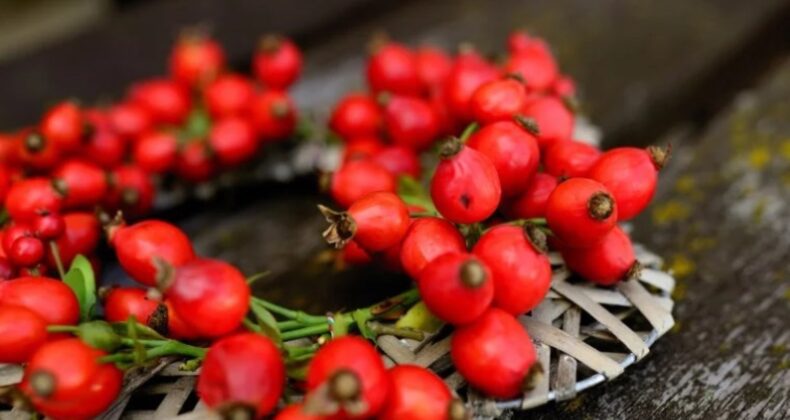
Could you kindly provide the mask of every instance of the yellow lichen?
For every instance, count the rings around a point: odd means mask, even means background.
[[[696,187],[694,177],[690,175],[685,175],[678,178],[675,184],[675,189],[678,193],[687,194],[694,192]]]
[[[769,347],[769,351],[772,355],[779,356],[783,355],[787,352],[787,348],[785,345],[781,344],[775,344]]]
[[[689,241],[688,246],[689,251],[696,253],[704,251],[712,248],[715,246],[716,242],[715,238],[711,237],[704,237],[701,236],[693,238]]]
[[[687,277],[695,272],[696,268],[694,261],[682,254],[675,254],[670,260],[667,265],[667,268],[676,278],[681,279]]]
[[[758,146],[753,149],[749,152],[748,159],[749,164],[754,168],[758,170],[762,170],[770,163],[771,159],[771,152],[769,148],[765,146]]]
[[[788,160],[790,160],[790,139],[785,139],[781,144],[779,149],[780,151],[780,155],[783,159]]]
[[[680,321],[676,321],[672,328],[670,330],[671,333],[676,333],[680,332],[682,327],[682,323]]]
[[[669,200],[669,201],[656,205],[652,211],[652,219],[656,224],[661,225],[669,224],[674,222],[687,220],[691,213],[691,208],[686,204],[676,200]]]

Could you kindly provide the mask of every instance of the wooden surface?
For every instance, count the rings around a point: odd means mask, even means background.
[[[463,40],[474,41],[484,51],[501,52],[504,35],[513,27],[525,26],[550,40],[564,69],[580,81],[586,111],[603,127],[609,143],[675,142],[675,157],[664,174],[658,199],[651,210],[636,222],[635,238],[666,258],[679,280],[676,328],[655,345],[650,355],[613,382],[592,389],[570,401],[511,416],[515,418],[790,418],[790,165],[790,63],[775,64],[788,54],[788,30],[776,22],[786,22],[790,3],[777,0],[753,1],[717,0],[646,2],[634,0],[589,2],[584,0],[388,2],[373,4],[363,1],[322,2],[324,8],[307,7],[314,2],[266,2],[272,9],[261,9],[257,1],[170,1],[145,5],[56,48],[31,54],[25,59],[0,65],[0,128],[31,121],[47,101],[69,94],[91,99],[119,94],[128,80],[162,70],[168,44],[178,25],[216,19],[218,36],[229,45],[231,60],[243,65],[258,32],[283,29],[307,42],[307,76],[294,92],[300,104],[320,117],[345,89],[364,86],[361,68],[365,39],[378,28],[410,43],[431,42],[450,47]],[[404,279],[375,272],[335,273],[324,257],[319,232],[322,221],[313,204],[320,200],[313,177],[301,177],[294,183],[227,193],[221,199],[169,214],[194,236],[202,253],[227,259],[249,273],[270,269],[272,275],[256,284],[258,294],[311,310],[356,306],[387,295],[404,286]],[[110,267],[108,277],[120,277],[118,270]],[[758,86],[752,91],[742,91],[749,83]]]

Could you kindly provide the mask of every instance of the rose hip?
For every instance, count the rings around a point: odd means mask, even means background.
[[[296,44],[289,39],[279,35],[267,35],[262,38],[258,49],[253,58],[253,71],[258,79],[265,87],[273,89],[286,89],[294,83],[300,75],[302,70],[302,55]]]
[[[15,305],[24,307],[36,313],[49,325],[75,325],[79,319],[79,305],[73,291],[62,281],[46,277],[20,277],[9,281],[0,282],[0,305]]]
[[[170,132],[160,131],[151,131],[142,134],[134,144],[132,154],[135,165],[147,172],[154,174],[158,174],[166,172],[170,170],[174,167],[178,154],[178,141],[174,134]]]
[[[93,208],[100,203],[107,194],[108,186],[108,177],[104,170],[95,164],[74,158],[64,161],[52,173],[54,187],[63,198],[63,209]]]
[[[440,127],[438,118],[434,110],[425,100],[416,97],[383,95],[385,131],[394,144],[408,147],[417,151],[425,150],[430,146],[438,135]]]
[[[473,118],[482,124],[493,123],[499,121],[511,121],[513,117],[522,111],[526,104],[527,100],[526,92],[523,83],[511,78],[496,80],[488,82],[482,85],[475,91],[470,100],[470,106]]]
[[[45,253],[44,244],[39,238],[23,236],[15,240],[12,245],[8,256],[14,265],[21,267],[32,267],[39,263],[43,258]]]
[[[548,198],[558,184],[557,178],[551,175],[544,173],[536,173],[530,179],[524,192],[517,196],[509,198],[503,201],[501,211],[508,217],[512,219],[521,219],[540,218],[545,217],[545,209]]]
[[[307,412],[309,411],[305,408],[303,403],[295,403],[287,406],[277,414],[274,418],[274,420],[325,420],[325,417],[320,415],[314,415]]]
[[[374,153],[372,157],[373,161],[384,167],[394,175],[399,176],[404,175],[419,179],[421,172],[421,165],[419,157],[413,149],[407,147],[395,145],[386,147]]]
[[[352,239],[361,247],[368,252],[377,252],[382,251],[399,243],[405,235],[409,225],[409,212],[404,202],[395,194],[388,192],[374,192],[363,197],[353,203],[346,212],[341,213],[335,212],[323,206],[318,207],[331,225],[323,234],[328,243],[340,249]]]
[[[558,141],[569,140],[572,136],[574,124],[574,117],[571,111],[557,98],[546,96],[534,100],[528,103],[523,112],[524,116],[530,118],[536,123],[538,130],[537,136],[541,150],[546,150],[552,144]]]
[[[552,271],[548,258],[543,253],[545,246],[545,238],[535,229],[525,229],[515,226],[505,224],[491,228],[483,234],[473,248],[472,253],[484,261],[491,270],[495,292],[493,305],[515,315],[523,314],[535,308],[545,297],[550,287]]]
[[[80,108],[73,102],[66,101],[58,104],[51,108],[43,117],[39,128],[41,135],[58,150],[64,152],[68,152],[73,151],[79,148],[83,139],[85,132],[85,122]]]
[[[365,159],[370,158],[383,150],[385,146],[382,140],[376,137],[366,137],[355,138],[346,142],[343,152],[343,157],[342,162],[346,162],[354,160]],[[388,165],[390,163],[388,159],[387,161]]]
[[[126,322],[130,317],[134,317],[137,322],[147,325],[158,331],[166,330],[167,322],[167,309],[162,302],[151,299],[145,289],[130,287],[113,287],[107,294],[104,300],[104,305],[105,319],[109,322]]]
[[[138,166],[132,165],[125,165],[113,169],[110,174],[112,185],[106,198],[106,200],[110,208],[123,210],[124,214],[130,217],[140,216],[149,212],[153,206],[155,188],[151,176]]]
[[[403,268],[412,279],[417,280],[424,267],[438,257],[448,253],[461,253],[466,252],[466,245],[463,237],[455,226],[443,219],[432,217],[423,217],[413,221],[403,240],[400,257]]]
[[[543,156],[543,164],[545,172],[558,177],[572,178],[575,177],[585,177],[601,156],[601,151],[596,147],[583,143],[575,141],[557,141],[547,148]]]
[[[529,180],[537,170],[540,160],[540,152],[537,140],[532,135],[512,121],[501,121],[484,126],[473,134],[466,144],[471,148],[476,150],[488,158],[495,166],[501,186],[503,196],[510,197],[522,193],[526,188]]]
[[[44,240],[52,240],[61,236],[64,232],[66,228],[65,221],[60,215],[52,214],[46,214],[35,219],[32,225],[32,230],[36,236]]]
[[[152,127],[152,118],[146,109],[138,104],[130,101],[125,101],[112,106],[107,113],[108,121],[112,130],[121,136],[127,138],[135,138],[147,131]]]
[[[463,123],[470,121],[474,118],[470,105],[471,98],[476,90],[484,83],[498,79],[500,75],[497,69],[473,52],[466,52],[458,57],[443,86],[443,90],[448,110],[453,117]]]
[[[372,260],[371,256],[361,247],[354,241],[352,240],[345,245],[341,252],[341,257],[344,264],[355,266],[360,266],[369,264]]]
[[[400,95],[418,95],[422,91],[417,58],[412,50],[401,44],[393,42],[387,42],[383,45],[378,46],[368,59],[366,72],[369,87],[374,92],[380,92],[384,91]]]
[[[33,221],[40,213],[58,213],[62,205],[63,200],[59,194],[54,189],[50,180],[43,177],[35,177],[22,180],[13,184],[8,193],[7,198],[5,203],[6,209],[11,218],[19,222],[26,222]]]
[[[241,409],[256,418],[269,414],[276,406],[285,385],[285,366],[278,349],[269,338],[254,333],[242,333],[223,338],[211,345],[204,359],[197,385],[197,392],[201,400],[209,407],[228,414]],[[243,376],[238,374],[244,372]]]
[[[475,223],[485,220],[493,214],[500,202],[502,190],[495,166],[486,156],[472,148],[464,146],[459,140],[454,138],[449,140],[443,144],[440,151],[441,161],[438,165],[431,181],[431,196],[436,207],[442,216],[455,223]]]
[[[221,45],[214,40],[196,31],[192,31],[181,36],[174,46],[169,59],[170,73],[174,79],[188,87],[197,87],[210,81],[219,74],[225,64],[225,56]]]
[[[549,226],[556,238],[567,246],[574,247],[588,247],[597,243],[615,226],[618,216],[618,208],[616,202],[608,189],[598,182],[584,178],[572,178],[559,184],[549,197],[546,207],[546,218]]]
[[[601,285],[608,286],[638,275],[639,265],[635,258],[632,243],[628,236],[619,226],[615,226],[600,242],[588,248],[579,248],[561,247],[560,249],[563,259],[570,270],[578,274],[587,280]]]
[[[61,157],[61,153],[56,147],[53,142],[47,141],[39,132],[28,130],[23,130],[17,135],[15,153],[20,161],[26,166],[39,170],[49,170],[58,163]]]
[[[216,170],[216,163],[213,155],[209,149],[207,143],[201,140],[191,140],[181,149],[177,157],[175,165],[175,171],[178,176],[187,181],[195,183],[204,182],[210,179],[214,174]]]
[[[98,219],[94,213],[86,212],[76,212],[63,215],[63,222],[65,226],[64,233],[55,240],[59,253],[61,261],[65,266],[69,266],[75,257],[80,254],[85,255],[91,255],[97,247],[101,233],[101,228]],[[47,255],[47,264],[52,267],[56,266],[54,257],[49,249]]]
[[[188,92],[180,85],[170,80],[164,79],[151,79],[151,80],[140,82],[132,86],[129,94],[132,101],[140,106],[148,112],[154,122],[162,124],[180,124],[185,120],[190,110],[190,100]]]
[[[504,66],[503,73],[516,75],[524,79],[527,88],[533,91],[544,91],[550,88],[558,75],[557,65],[548,47],[543,41],[537,40],[533,40],[530,42],[519,46],[518,50],[513,52]]]
[[[429,310],[440,319],[451,324],[460,325],[472,322],[484,313],[490,307],[494,294],[494,282],[490,271],[486,264],[476,257],[468,254],[448,253],[435,258],[420,271],[417,281],[421,297]]]
[[[362,137],[374,137],[378,135],[383,123],[383,118],[382,113],[376,101],[365,95],[361,94],[349,94],[339,101],[335,107],[330,118],[329,127],[342,138],[346,140]]]
[[[100,166],[105,169],[110,169],[122,164],[126,157],[127,147],[127,140],[113,129],[109,120],[103,111],[87,110],[85,114],[86,119],[90,122],[92,129],[91,133],[82,149],[82,156],[86,159]]]
[[[27,362],[32,354],[42,345],[46,342],[48,335],[46,328],[48,324],[37,314],[26,307],[3,303],[0,307],[0,363],[14,363],[19,364]]]
[[[229,116],[240,115],[246,112],[255,94],[255,91],[251,81],[244,76],[237,74],[226,74],[219,77],[205,87],[203,94],[204,102],[209,112],[213,117],[217,118]]]
[[[246,119],[239,117],[225,117],[214,121],[208,136],[209,143],[219,162],[224,165],[229,166],[235,166],[250,160],[254,156],[258,149],[258,141],[253,127]]]
[[[395,176],[382,166],[374,162],[367,160],[358,160],[349,162],[340,167],[336,172],[332,174],[330,185],[330,194],[335,202],[344,208],[348,208],[351,204],[364,196],[374,192],[395,192],[397,188],[397,182]]]
[[[256,129],[258,134],[263,142],[268,142],[283,139],[291,135],[295,129],[297,118],[296,109],[287,93],[279,91],[268,90],[256,95],[253,99],[250,108],[250,120]]]
[[[448,54],[441,49],[429,46],[424,46],[417,49],[416,56],[418,74],[422,87],[423,92],[438,89],[446,79],[450,72],[453,65],[452,60]]]
[[[540,365],[536,364],[536,355],[533,343],[523,326],[510,314],[498,308],[491,308],[473,323],[456,328],[451,340],[451,357],[455,366],[461,374],[473,387],[483,391],[486,395],[497,398],[509,398],[514,397],[526,389],[532,375]]]
[[[425,368],[414,365],[399,365],[391,368],[388,372],[392,386],[387,403],[378,418],[382,420],[397,420],[401,419],[420,420],[434,420],[438,419],[461,420],[465,418],[463,405],[459,400],[455,400],[448,386],[436,374]]]

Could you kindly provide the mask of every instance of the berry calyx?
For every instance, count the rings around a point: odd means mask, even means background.
[[[549,197],[546,207],[546,219],[550,228],[556,237],[567,246],[576,247],[586,247],[591,246],[600,241],[615,225],[618,215],[618,207],[608,189],[598,182],[584,178],[572,178],[559,184]]]
[[[320,210],[330,224],[323,234],[328,243],[337,248],[341,248],[352,239],[360,246],[368,252],[374,252],[383,251],[399,243],[405,235],[409,225],[409,212],[405,204],[397,195],[387,192],[376,192],[365,196],[353,203],[346,212],[341,213],[335,212],[323,206],[318,206]]]
[[[488,309],[494,296],[495,288],[490,269],[473,255],[452,253],[443,255],[435,259],[424,268],[420,273],[417,281],[421,297],[430,311],[442,320],[455,325],[465,324],[475,320]]]

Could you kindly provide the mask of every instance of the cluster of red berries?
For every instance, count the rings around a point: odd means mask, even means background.
[[[473,386],[496,398],[516,397],[534,372],[535,355],[531,340],[516,318],[539,306],[550,288],[552,269],[546,254],[549,245],[560,252],[569,269],[595,284],[608,285],[634,277],[639,270],[630,239],[616,223],[633,218],[647,206],[656,190],[657,174],[668,156],[665,150],[654,147],[643,149],[625,147],[603,152],[593,146],[573,139],[574,115],[568,104],[574,88],[571,80],[559,75],[553,57],[543,42],[518,31],[507,40],[510,54],[502,66],[486,61],[473,51],[465,50],[453,59],[434,49],[413,50],[392,42],[379,46],[369,59],[367,77],[372,92],[385,100],[378,103],[369,95],[352,94],[338,103],[329,126],[346,141],[343,164],[332,176],[330,196],[346,210],[339,213],[320,206],[331,226],[323,233],[329,243],[343,249],[342,258],[353,265],[380,261],[383,266],[406,272],[414,281],[427,308],[438,318],[455,326],[451,355],[457,369]],[[429,178],[430,196],[403,190],[403,177],[420,178],[419,154],[447,135],[457,135],[437,144],[439,160]]]

